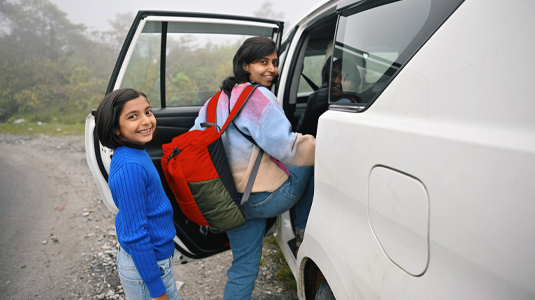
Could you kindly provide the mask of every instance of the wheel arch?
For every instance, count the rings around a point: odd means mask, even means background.
[[[334,263],[332,262],[331,258],[320,245],[312,236],[307,235],[304,240],[302,245],[299,250],[298,256],[299,266],[299,274],[297,282],[298,288],[298,299],[314,300],[318,288],[321,283],[326,280],[332,288],[333,292],[338,299],[347,299],[341,278]]]

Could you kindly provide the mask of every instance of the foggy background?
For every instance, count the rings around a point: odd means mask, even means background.
[[[266,18],[272,17],[285,22],[285,28],[289,29],[288,22],[292,27],[300,19],[312,10],[327,0],[271,0],[267,1],[219,0],[199,0],[195,1],[187,0],[154,0],[150,1],[144,0],[81,0],[50,0],[62,10],[67,13],[67,17],[74,23],[83,23],[87,26],[99,30],[108,30],[112,28],[108,21],[114,19],[117,14],[129,13],[133,16],[140,10],[156,10],[201,12],[236,15],[253,16],[255,11],[262,11],[263,7],[268,12]]]
[[[61,133],[83,133],[85,117],[97,107],[104,95],[120,50],[129,29],[138,10],[157,10],[180,11],[250,16],[285,21],[285,33],[301,18],[326,1],[322,0],[266,0],[253,2],[240,0],[217,1],[213,0],[182,1],[160,0],[131,0],[127,1],[103,0],[82,1],[72,0],[0,0],[0,131],[19,134],[38,133],[54,134]],[[170,37],[168,48],[167,73],[166,77],[169,106],[202,105],[209,95],[217,90],[223,79],[232,74],[232,56],[246,37],[212,37],[182,34]],[[129,66],[131,76],[125,79],[125,85],[156,95],[152,98],[157,104],[159,92],[155,88],[159,79],[158,57],[148,57],[149,52],[157,49],[159,36],[147,36],[142,38]]]

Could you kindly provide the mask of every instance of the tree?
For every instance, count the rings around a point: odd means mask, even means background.
[[[285,16],[284,12],[276,12],[273,8],[273,3],[268,0],[265,0],[261,5],[259,9],[258,10],[253,12],[254,16],[262,18],[269,19],[280,20],[278,21],[284,20],[284,16]],[[291,24],[289,20],[285,20],[285,28],[290,28]]]
[[[258,10],[253,12],[254,16],[267,19],[283,20],[285,15],[284,12],[278,12],[274,11],[273,6],[273,2],[272,4],[269,0],[265,0],[261,5],[259,9]]]
[[[85,26],[81,24],[73,24],[66,18],[66,14],[60,10],[48,0],[16,0],[12,1],[0,0],[0,23],[3,27],[0,33],[0,108],[9,111],[9,114],[22,113],[33,113],[36,119],[43,119],[47,111],[54,110],[70,111],[80,115],[88,113],[75,111],[86,102],[94,102],[97,87],[101,85],[103,94],[106,84],[99,78],[93,75],[106,73],[97,68],[110,69],[109,65],[104,67],[97,62],[106,61],[102,45],[92,43],[87,35]]]

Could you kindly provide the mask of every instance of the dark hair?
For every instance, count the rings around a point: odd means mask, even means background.
[[[119,89],[112,92],[105,96],[98,106],[95,116],[95,128],[98,138],[102,145],[111,149],[115,149],[119,146],[125,145],[125,142],[115,133],[119,128],[119,118],[125,103],[141,96],[147,98],[145,94],[139,91],[129,88]]]
[[[329,84],[331,73],[331,67],[333,70],[335,66],[339,66],[341,69],[343,59],[341,58],[335,59],[333,63],[332,59],[333,60],[332,56],[329,56],[324,65],[321,72],[322,79],[322,83],[321,87],[327,87]],[[356,68],[355,66],[355,70],[357,70]]]
[[[244,70],[243,65],[253,63],[260,59],[265,57],[274,52],[277,52],[277,58],[279,55],[278,50],[274,41],[269,38],[261,36],[248,38],[237,51],[233,59],[233,72],[234,76],[227,77],[222,83],[221,89],[226,93],[229,94],[233,88],[238,83],[250,82],[250,73]],[[272,83],[276,83],[277,76]]]
[[[350,59],[345,59],[350,62],[342,65],[344,59],[340,58],[334,58],[334,63],[332,60],[332,56],[329,56],[322,70],[322,87],[327,87],[329,84],[329,80],[331,75],[331,71],[335,66],[339,66],[340,68],[344,67],[346,72],[350,73],[354,76],[354,80],[353,84],[357,86],[361,85],[362,78],[355,61]],[[332,68],[331,66],[332,63]]]

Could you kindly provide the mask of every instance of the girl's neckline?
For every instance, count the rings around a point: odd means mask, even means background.
[[[144,144],[142,145],[132,143],[124,141],[124,146],[131,148],[142,150],[145,150],[146,149]]]

